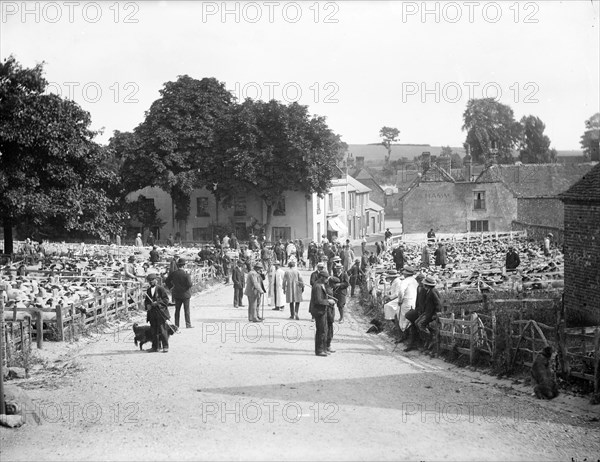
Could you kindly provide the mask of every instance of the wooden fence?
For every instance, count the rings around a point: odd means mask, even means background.
[[[21,321],[11,322],[4,322],[4,336],[2,344],[2,359],[5,366],[12,366],[16,364],[19,353],[23,353],[27,354],[31,349],[32,333],[32,328],[31,319],[29,318]]]

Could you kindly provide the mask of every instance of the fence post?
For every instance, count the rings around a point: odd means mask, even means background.
[[[62,307],[60,304],[55,308],[57,325],[58,335],[58,341],[63,341],[64,339],[64,332]]]
[[[595,329],[594,342],[594,393],[598,394],[600,386],[600,330],[598,327]]]
[[[470,349],[469,356],[469,362],[471,366],[473,362],[475,354],[475,326],[477,323],[476,319],[474,314],[471,314],[469,323],[470,327],[469,336],[469,345]]]
[[[37,347],[38,349],[42,349],[43,345],[43,327],[42,312],[40,311],[36,311],[36,335]]]
[[[4,292],[6,289],[5,283],[0,283],[0,414],[5,414],[4,387],[3,361],[4,351],[4,341],[5,343],[4,334]]]

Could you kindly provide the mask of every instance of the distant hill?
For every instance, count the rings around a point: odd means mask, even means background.
[[[370,144],[348,144],[348,151],[356,160],[356,157],[364,157],[365,166],[383,164],[387,151],[383,145],[376,143]],[[400,160],[403,156],[410,161],[418,157],[424,152],[430,152],[432,156],[437,156],[441,154],[442,146],[432,146],[428,144],[393,144],[390,161]],[[583,159],[583,152],[580,150],[562,150],[556,152],[560,162],[565,162],[564,158],[571,157],[573,161],[580,161],[579,158]],[[452,151],[459,154],[462,158],[466,154],[464,148],[451,146]],[[514,155],[516,160],[519,153],[515,151]],[[567,159],[566,163],[571,163]]]
[[[365,165],[383,163],[387,154],[387,150],[382,144],[352,144],[348,145],[348,152],[352,154],[354,158],[359,157],[364,157]],[[405,156],[408,160],[413,160],[418,157],[424,152],[429,152],[434,156],[441,154],[442,146],[433,146],[426,144],[393,144],[390,161],[398,160]],[[464,148],[462,147],[451,147],[453,152],[457,153],[463,158],[465,154]]]

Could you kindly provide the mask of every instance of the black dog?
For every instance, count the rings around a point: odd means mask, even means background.
[[[147,342],[152,342],[152,335],[150,326],[140,326],[139,327],[137,323],[133,323],[133,330],[135,334],[134,343],[137,347],[139,341],[140,350],[143,350],[143,344]]]

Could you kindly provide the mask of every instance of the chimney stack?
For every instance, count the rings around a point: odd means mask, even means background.
[[[429,152],[423,152],[422,155],[422,160],[423,158],[422,165],[423,172],[425,172],[430,168],[431,162],[431,153]]]
[[[472,161],[470,155],[467,154],[463,160],[463,164],[464,176],[465,181],[469,182],[471,181],[472,173]]]
[[[593,161],[600,161],[600,148],[599,144],[600,140],[596,139],[597,140],[592,140],[590,146],[590,160]]]

